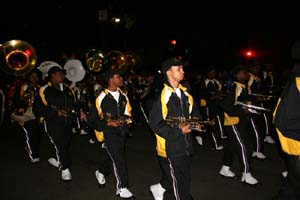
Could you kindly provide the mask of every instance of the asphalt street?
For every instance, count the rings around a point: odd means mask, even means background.
[[[74,134],[71,147],[73,165],[71,169],[73,179],[70,183],[61,181],[59,171],[47,162],[48,156],[52,151],[52,147],[46,135],[43,136],[40,147],[41,151],[40,156],[42,162],[35,164],[31,163],[26,155],[22,134],[16,131],[13,125],[7,119],[0,129],[1,138],[0,143],[0,149],[3,155],[0,167],[1,187],[0,200],[116,200],[121,199],[115,195],[115,184],[112,174],[106,178],[107,183],[105,188],[98,187],[94,173],[97,168],[99,160],[99,144],[89,144],[87,135]],[[212,150],[209,140],[209,136],[204,134],[204,146],[199,146],[195,139],[194,148],[195,152],[192,161],[192,185],[191,192],[195,200],[217,200],[221,199],[242,200],[267,200],[272,198],[278,191],[281,181],[281,172],[284,171],[284,163],[280,155],[278,144],[265,144],[265,153],[269,158],[265,161],[253,159],[252,164],[252,174],[262,183],[256,187],[252,187],[242,184],[240,179],[230,179],[222,177],[218,174],[221,166],[223,151],[218,151]],[[134,126],[132,132],[132,136],[127,138],[126,153],[128,165],[130,189],[135,196],[137,200],[152,200],[153,198],[149,191],[149,186],[158,182],[160,177],[160,171],[156,156],[155,147],[155,139],[145,123]],[[240,176],[241,173],[236,159],[232,170]],[[165,194],[165,200],[173,199],[170,194]]]

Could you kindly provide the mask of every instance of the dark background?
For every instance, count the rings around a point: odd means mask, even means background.
[[[142,58],[139,64],[143,67],[158,67],[164,58],[174,53],[184,55],[190,62],[190,67],[194,69],[215,65],[221,68],[230,68],[245,59],[243,52],[251,48],[255,53],[255,59],[274,64],[278,67],[288,67],[290,63],[290,52],[291,46],[298,38],[299,33],[292,29],[280,27],[281,22],[285,23],[282,15],[280,21],[276,16],[284,11],[272,8],[255,5],[222,4],[218,2],[213,2],[209,5],[194,1],[181,1],[177,3],[170,1],[126,1],[114,0],[92,1],[81,1],[57,0],[55,1],[10,1],[1,10],[1,22],[0,43],[13,39],[19,39],[27,41],[36,49],[38,56],[38,64],[46,60],[56,60],[64,54],[68,56],[74,54],[81,59],[86,51],[91,48],[96,48],[104,52],[108,52],[112,50],[129,51],[135,52]],[[102,10],[107,11],[107,18],[101,21],[98,14]],[[117,24],[113,23],[111,19],[116,16],[121,18],[121,23]],[[176,47],[170,44],[171,39],[177,39]],[[271,25],[277,24],[275,28]]]

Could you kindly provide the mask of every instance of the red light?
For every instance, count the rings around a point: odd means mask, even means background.
[[[171,40],[171,44],[174,45],[176,45],[177,41],[176,43],[176,40]]]
[[[31,50],[27,49],[26,48],[25,53],[27,56],[31,56],[32,52]]]
[[[248,58],[254,57],[254,52],[252,50],[248,50],[246,51],[245,52],[245,56]]]

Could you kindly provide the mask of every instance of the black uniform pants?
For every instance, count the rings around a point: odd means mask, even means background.
[[[274,199],[279,200],[299,200],[300,198],[300,156],[297,156],[285,154],[286,158],[286,162],[288,171],[288,175],[285,179],[284,177],[278,194]]]
[[[56,157],[60,164],[60,169],[63,170],[71,167],[71,161],[70,148],[72,137],[72,128],[71,123],[65,123],[61,121],[52,121],[48,120],[50,121],[45,121],[46,131],[51,142],[54,146],[55,152],[51,154],[51,157],[56,156]]]
[[[267,130],[265,119],[263,114],[255,114],[251,116],[251,123],[254,135],[253,133],[254,138],[253,136],[254,151],[257,152],[263,152],[264,148],[264,139],[266,135],[266,128]]]
[[[241,169],[243,173],[246,173],[250,171],[250,157],[252,152],[251,143],[251,138],[248,132],[249,128],[250,128],[249,123],[248,121],[243,121],[241,120],[237,125],[225,126],[224,127],[225,130],[227,134],[227,143],[225,147],[223,161],[223,165],[225,165],[231,167],[235,158],[236,154],[238,156],[240,164]]]
[[[111,136],[105,136],[105,142],[107,153],[109,156],[111,160],[114,174],[115,175],[116,185],[117,190],[121,189],[122,188],[128,187],[128,171],[126,158],[125,153],[125,136],[120,134],[119,135]]]
[[[182,156],[174,158],[165,158],[158,156],[158,158],[162,172],[160,183],[164,189],[165,188],[168,191],[173,191],[173,194],[176,200],[180,199],[181,200],[192,200],[192,197],[190,193],[191,183],[191,157],[189,156]]]
[[[24,123],[24,127],[18,126],[23,134],[23,137],[25,145],[26,150],[30,159],[32,160],[36,158],[39,158],[40,154],[40,145],[42,134],[43,133],[40,128],[39,126],[39,122],[35,119],[36,120],[31,120]]]

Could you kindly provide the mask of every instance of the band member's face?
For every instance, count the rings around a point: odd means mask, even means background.
[[[38,83],[39,79],[39,77],[37,73],[32,73],[31,75],[30,73],[29,79],[28,79],[30,83],[34,84]]]
[[[61,72],[57,72],[53,74],[52,73],[52,78],[53,82],[58,83],[63,83],[65,78],[65,73]]]
[[[114,76],[113,74],[112,80],[117,87],[119,87],[123,86],[124,82],[123,81],[122,75],[121,77],[119,74],[115,74]]]
[[[250,77],[249,73],[245,70],[240,70],[242,71],[238,72],[237,77],[238,81],[244,83],[248,82]]]
[[[167,73],[169,73],[169,78],[174,80],[178,82],[182,81],[184,78],[184,73],[183,66],[172,66],[168,71]]]

